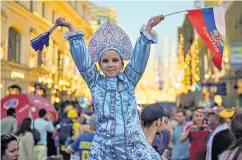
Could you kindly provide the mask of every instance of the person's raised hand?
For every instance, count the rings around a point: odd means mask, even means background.
[[[66,20],[62,17],[58,17],[55,22],[56,27],[57,26],[68,27],[72,24],[70,22]]]
[[[58,26],[65,27],[69,29],[71,31],[73,31],[74,30],[72,24],[68,21],[62,17],[58,17],[55,22],[55,25]]]
[[[152,17],[148,22],[146,27],[146,31],[150,33],[152,28],[158,24],[163,20],[164,20],[164,16],[163,15],[159,15],[159,16]]]

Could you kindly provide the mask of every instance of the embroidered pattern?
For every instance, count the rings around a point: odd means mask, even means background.
[[[98,29],[94,34],[90,40],[88,47],[88,52],[93,61],[98,61],[99,57],[99,53],[105,49],[107,47],[114,47],[118,49],[123,59],[126,60],[130,59],[132,52],[132,44],[129,38],[125,32],[113,22],[112,21],[108,21],[100,27]]]
[[[84,80],[86,81],[89,88],[93,88],[95,84],[94,85],[96,78],[100,78],[98,77],[99,75],[99,71],[97,69],[95,64],[93,63],[90,68],[86,71],[81,71],[81,74]]]
[[[136,85],[140,79],[141,77],[141,75],[140,75],[132,69],[130,65],[128,65],[125,70],[124,73],[129,80],[133,85],[133,86],[137,86]]]
[[[116,150],[122,150],[125,154],[127,160],[159,160],[159,156],[146,139],[142,130],[142,128],[139,122],[138,113],[136,106],[136,102],[135,98],[134,87],[139,79],[139,74],[134,74],[138,77],[131,76],[136,80],[131,83],[125,74],[120,74],[118,82],[118,90],[108,90],[107,87],[105,78],[100,76],[97,80],[95,87],[92,90],[94,100],[94,104],[97,120],[98,118],[96,135],[93,141],[93,146],[91,151],[89,154],[89,160],[117,160]],[[120,97],[121,104],[122,110],[122,114],[124,125],[124,144],[123,148],[117,148],[114,143],[119,140],[115,138],[116,131],[115,118],[116,110],[115,112],[116,103],[116,99],[117,93]],[[110,99],[110,114],[103,114],[103,109],[105,102],[106,98]],[[129,73],[133,72],[132,68],[126,68],[126,72]],[[91,82],[92,81],[86,78],[87,82]],[[106,91],[110,97],[106,97]],[[90,78],[93,76],[85,76]]]

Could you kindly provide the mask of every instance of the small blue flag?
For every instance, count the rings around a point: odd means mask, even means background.
[[[55,24],[50,30],[46,32],[41,34],[36,38],[32,39],[30,42],[31,47],[36,51],[42,51],[44,46],[48,47],[49,45],[49,38],[50,34],[54,31],[54,29],[58,27],[59,26],[55,26]]]

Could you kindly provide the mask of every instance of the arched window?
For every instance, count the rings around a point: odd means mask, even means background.
[[[33,13],[34,9],[34,4],[32,0],[30,0],[30,11],[32,11]]]
[[[20,63],[20,36],[17,30],[12,27],[10,27],[9,30],[8,45],[8,60],[11,61],[17,62]]]
[[[46,9],[45,2],[42,2],[42,17],[45,18],[46,18]]]

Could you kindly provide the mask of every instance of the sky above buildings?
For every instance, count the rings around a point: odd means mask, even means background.
[[[100,6],[113,8],[116,10],[118,23],[123,30],[127,33],[131,40],[134,46],[136,40],[139,36],[139,31],[142,25],[147,23],[149,19],[154,16],[162,14],[165,15],[173,12],[185,10],[190,9],[195,9],[194,1],[119,1],[115,0],[111,1],[95,1],[91,0],[91,2],[95,4]],[[157,26],[153,29],[158,33],[158,37],[159,41],[155,48],[156,54],[161,54],[161,58],[163,57],[164,47],[164,42],[165,36],[168,36],[168,49],[170,52],[172,42],[178,43],[178,27],[181,26],[184,20],[185,12],[183,13],[176,14],[168,17]]]

